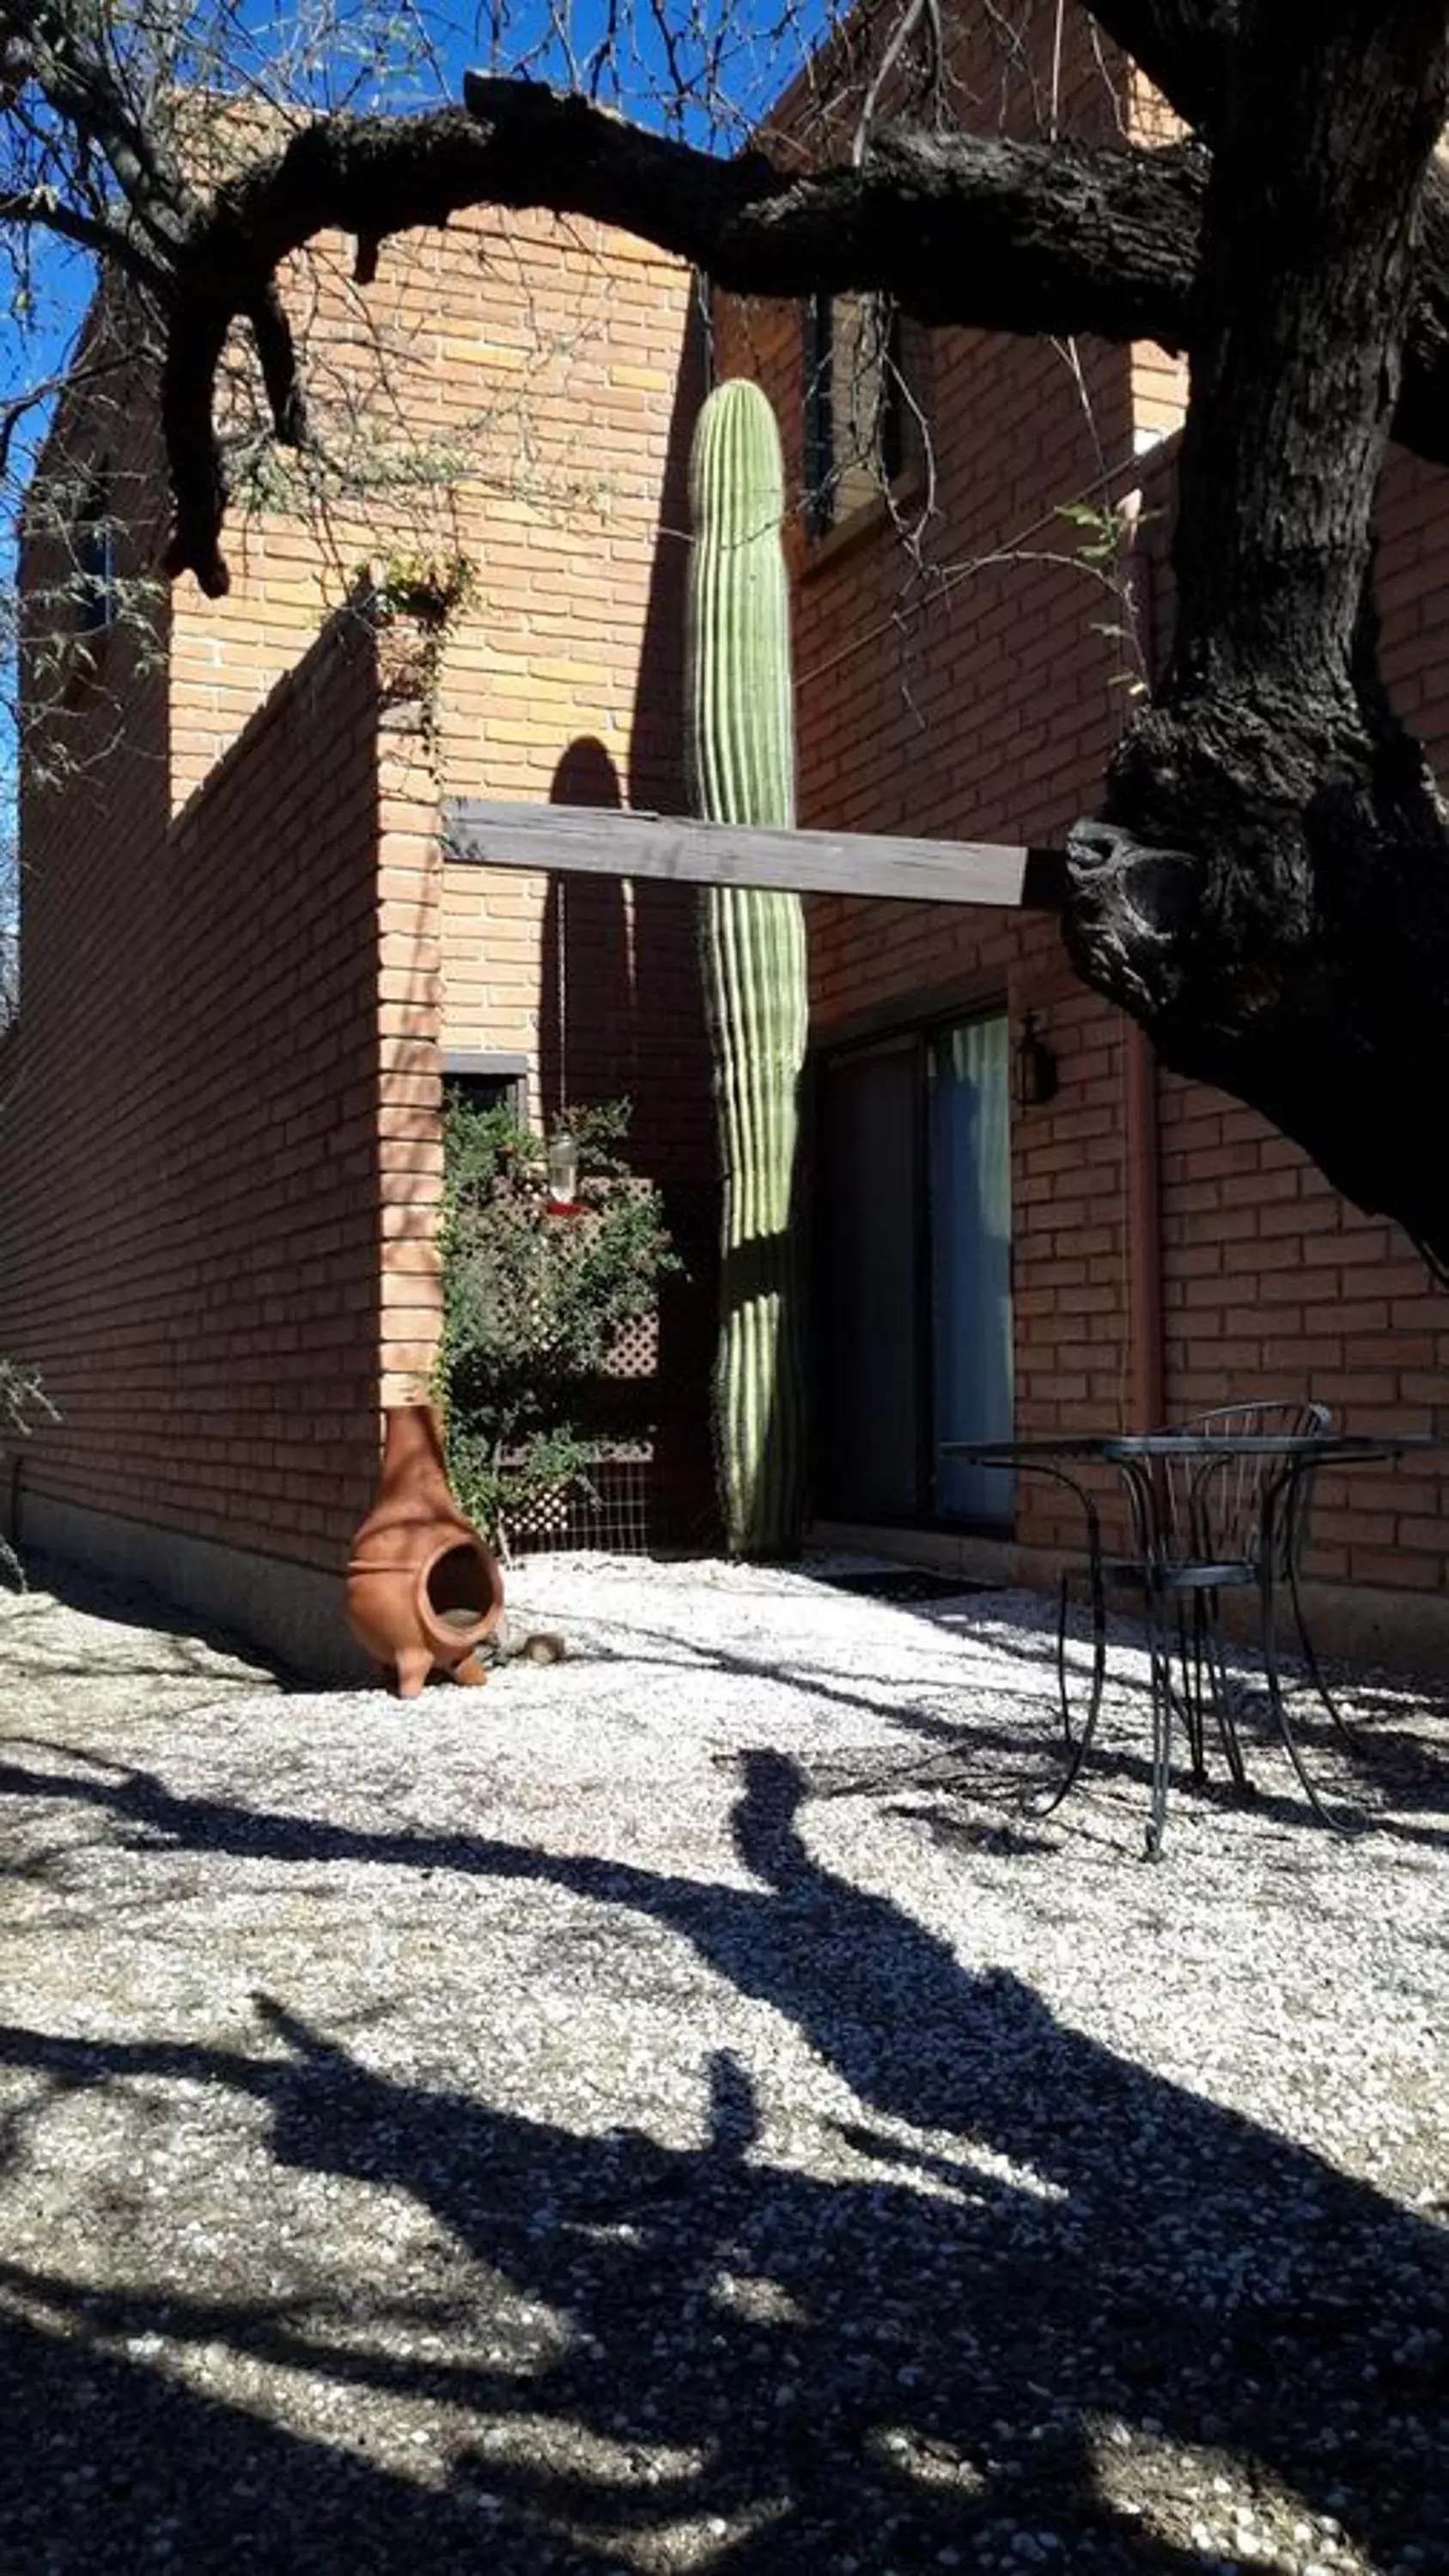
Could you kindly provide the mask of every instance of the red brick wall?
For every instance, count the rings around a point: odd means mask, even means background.
[[[144,742],[62,797],[34,797],[30,809],[25,1011],[0,1125],[0,1346],[36,1362],[64,1418],[26,1451],[27,1491],[301,1562],[336,1568],[374,1482],[382,1334],[402,1338],[397,1307],[379,1313],[379,1239],[415,1232],[415,1177],[431,1187],[432,1161],[408,1126],[395,1176],[396,1133],[378,1136],[397,1104],[388,1049],[402,1045],[418,1105],[436,1118],[436,1053],[400,1037],[434,968],[427,899],[417,902],[400,828],[417,820],[387,800],[395,754],[379,739],[376,650],[356,622],[326,635],[255,716],[216,773],[167,828],[164,772]],[[379,848],[390,907],[379,914]]]
[[[27,807],[27,1065],[67,1059],[60,1154],[81,1233],[83,1137],[105,1126],[87,981],[105,960],[105,1044],[147,1106],[114,1166],[131,1215],[96,1243],[93,1282],[49,1224],[48,1182],[0,1293],[0,1340],[49,1364],[68,1427],[32,1458],[35,1487],[306,1557],[332,1557],[372,1476],[378,1393],[397,1401],[424,1383],[437,1347],[440,1047],[526,1053],[536,1114],[572,1098],[631,1096],[637,1160],[662,1182],[692,1283],[667,1298],[653,1396],[677,1527],[698,1519],[710,1487],[703,1405],[713,1233],[712,1142],[690,894],[606,887],[570,898],[541,876],[439,865],[439,793],[590,797],[603,769],[624,802],[678,805],[685,465],[698,376],[686,359],[692,286],[680,266],[599,227],[480,217],[391,246],[376,290],[363,300],[346,283],[346,245],[323,243],[288,281],[337,444],[359,423],[381,476],[372,505],[232,511],[229,597],[207,603],[187,581],[165,602],[160,653],[144,672],[120,633],[103,639],[99,670],[52,719],[78,766],[62,797],[33,788]],[[169,983],[228,998],[214,1042],[246,1046],[254,1124],[217,1131],[237,1167],[220,1262],[235,1230],[250,1349],[233,1348],[234,1311],[208,1273],[205,1325],[137,1322],[100,1344],[94,1317],[113,1291],[169,1318],[154,1173],[167,1174],[164,1259],[184,1298],[213,1225],[212,1166],[184,1134],[189,1084],[215,1114],[211,1007],[172,1019],[157,997]],[[446,638],[425,740],[401,708],[377,728],[372,637],[343,606],[363,559],[467,557],[475,591]],[[67,419],[63,444],[107,453],[139,568],[165,516],[152,402],[141,384],[124,409]],[[166,1470],[116,1467],[136,1407],[173,1381],[193,1390],[205,1444],[165,1433]],[[293,1482],[257,1503],[291,1438],[279,1427],[284,1348],[318,1393]],[[318,673],[345,668],[351,630],[362,697],[336,732]],[[27,1175],[43,1157],[38,1124],[19,1113],[0,1143]],[[247,882],[269,888],[256,937],[229,951]],[[178,883],[236,890],[176,915],[167,891]],[[285,1226],[255,1224],[270,1174],[281,1176]],[[452,480],[408,485],[398,466],[445,459]],[[302,660],[331,608],[343,621],[316,667]],[[352,1090],[352,1056],[369,1065],[371,1113]],[[43,547],[31,545],[29,579],[46,577]]]

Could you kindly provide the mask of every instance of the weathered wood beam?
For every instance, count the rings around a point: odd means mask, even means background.
[[[446,855],[465,863],[674,882],[787,890],[801,893],[1052,910],[1060,908],[1065,884],[1065,858],[1056,851],[1004,845],[820,831],[750,829],[617,809],[458,800],[444,809]]]

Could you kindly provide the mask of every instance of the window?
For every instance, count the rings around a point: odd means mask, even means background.
[[[89,486],[76,526],[76,557],[80,599],[79,630],[84,636],[105,632],[116,622],[118,611],[118,583],[116,531],[109,470],[103,465]]]
[[[526,1110],[528,1063],[526,1056],[459,1051],[444,1053],[443,1066],[445,1091],[470,1107],[482,1111],[505,1107],[521,1122]]]
[[[818,1066],[815,1199],[819,1290],[815,1317],[817,1502],[825,1516],[844,1520],[1000,1527],[1011,1520],[1015,1487],[1009,1470],[971,1466],[946,1454],[951,1441],[1013,1437],[1009,1044],[1006,1018],[996,1014],[940,1022],[830,1054]]]
[[[918,372],[916,334],[887,299],[874,295],[838,295],[812,298],[805,310],[805,466],[808,527],[812,536],[820,537],[874,499],[900,475],[919,448],[919,414],[909,378]]]

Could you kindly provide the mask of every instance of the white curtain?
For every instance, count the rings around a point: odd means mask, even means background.
[[[1008,1023],[1004,1016],[959,1022],[932,1039],[930,1113],[933,1419],[937,1508],[946,1516],[993,1522],[1010,1520],[1014,1498],[1013,1472],[940,1456],[941,1444],[958,1439],[1007,1440],[1013,1436],[1013,1339],[1011,1294],[1010,1063]]]

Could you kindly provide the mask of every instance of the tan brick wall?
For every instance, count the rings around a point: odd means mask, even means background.
[[[442,1291],[438,1228],[443,1193],[441,997],[443,959],[442,880],[434,774],[426,743],[407,717],[400,722],[384,713],[377,745],[376,876],[378,1081],[376,1150],[379,1180],[379,1360],[381,1401],[385,1406],[429,1399],[441,1325]]]
[[[224,602],[204,602],[188,580],[176,592],[174,794],[186,794],[333,608],[352,592],[358,565],[371,555],[465,555],[476,570],[476,600],[451,639],[441,688],[444,773],[456,793],[488,779],[495,794],[540,795],[575,735],[601,732],[626,782],[639,762],[639,665],[675,427],[676,386],[692,294],[680,264],[601,226],[481,212],[386,245],[376,285],[360,291],[348,283],[350,246],[326,237],[283,275],[290,306],[309,331],[309,377],[326,431],[355,473],[372,481],[371,499],[330,492],[231,511],[225,540],[233,587]]]
[[[694,285],[684,267],[625,235],[588,223],[480,212],[385,249],[377,285],[360,297],[347,281],[350,245],[325,243],[293,275],[293,300],[311,299],[327,344],[325,392],[338,418],[388,422],[397,456],[447,452],[463,469],[445,496],[389,490],[371,515],[328,509],[324,527],[266,513],[230,535],[234,588],[219,610],[186,587],[177,602],[173,674],[173,793],[214,754],[364,557],[420,551],[469,559],[475,593],[447,632],[434,708],[437,785],[443,795],[680,808],[688,441],[701,388]],[[630,1152],[660,1185],[691,1282],[666,1293],[654,1402],[661,1417],[656,1503],[677,1530],[697,1524],[711,1484],[703,1416],[715,1223],[712,1131],[691,892],[447,865],[434,963],[443,1048],[526,1056],[531,1114],[543,1121],[566,1103],[626,1096],[633,1104]],[[426,1277],[429,1215],[420,1202],[386,1259]],[[400,1338],[396,1383],[425,1355],[425,1317]],[[418,815],[409,839],[415,867],[427,827]]]
[[[705,1076],[688,896],[435,864],[434,792],[417,735],[385,732],[337,637],[256,717],[379,530],[335,516],[306,533],[276,513],[232,534],[236,588],[219,608],[177,595],[170,696],[110,639],[106,690],[77,690],[68,723],[94,749],[126,697],[127,745],[65,802],[28,801],[26,1037],[6,1063],[0,1113],[0,1344],[42,1362],[70,1419],[33,1459],[56,1491],[330,1562],[370,1473],[377,1397],[413,1391],[437,1322],[438,1044],[527,1054],[535,1112],[625,1089],[701,1292],[668,1320],[660,1374],[678,1400],[678,1451],[697,1472],[711,1226]],[[407,373],[409,432],[477,452],[455,502],[395,512],[395,538],[475,557],[482,587],[446,650],[437,717],[447,792],[677,802],[682,478],[695,383],[678,372],[690,294],[682,271],[616,236],[480,218],[389,253],[365,321],[329,252],[306,288],[329,325],[339,414],[365,409],[382,361]],[[812,549],[792,526],[803,822],[1052,843],[1094,798],[1124,711],[1122,644],[1093,630],[1112,610],[1079,567],[1057,506],[1133,483],[1133,457],[1175,422],[1182,371],[1158,351],[1054,350],[966,333],[939,333],[926,362],[933,481],[897,496],[904,535],[881,510]],[[819,1043],[880,1017],[968,1007],[1034,1008],[1062,1066],[1058,1100],[1013,1122],[1018,1427],[1045,1432],[1123,1418],[1133,1388],[1124,1026],[1073,982],[1049,921],[961,909],[826,901],[812,907],[813,1003]],[[1424,1422],[1443,1401],[1447,1309],[1397,1231],[1347,1209],[1298,1153],[1237,1103],[1165,1076],[1160,1085],[1164,1409],[1175,1414],[1238,1394],[1312,1391],[1349,1426]],[[1395,456],[1382,507],[1386,664],[1402,712],[1449,759],[1449,685],[1441,643],[1449,524],[1444,477]],[[1432,1590],[1447,1577],[1441,1479],[1408,1469],[1325,1489],[1313,1565],[1325,1577]],[[757,371],[778,403],[793,492],[802,488],[803,371],[797,310],[723,307],[715,319],[720,372]],[[1148,644],[1160,654],[1170,627],[1163,519],[1139,537]],[[1108,90],[1068,46],[1063,115],[1091,131]],[[1045,1543],[1076,1534],[1041,1493],[1023,1497],[1020,1535]],[[251,718],[255,729],[206,794],[170,818]],[[1161,454],[1139,469],[1149,510],[1172,497]]]
[[[434,902],[407,867],[419,809],[400,803],[392,753],[379,753],[376,654],[363,628],[328,634],[268,699],[210,780],[168,826],[164,774],[140,746],[65,795],[32,801],[29,988],[0,1121],[0,1345],[37,1363],[63,1417],[26,1450],[27,1491],[335,1571],[374,1483],[381,1360],[405,1365],[419,1336],[392,1282],[380,1315],[380,1241],[409,1238],[436,1172],[436,1048],[402,1036],[435,956]],[[398,1102],[388,1049],[408,1046],[408,1076],[434,1130],[378,1136]]]
[[[322,391],[344,450],[374,445],[390,479],[367,511],[333,501],[307,515],[233,512],[226,539],[234,586],[222,603],[204,602],[188,582],[175,598],[171,740],[172,796],[185,796],[353,583],[361,561],[413,554],[467,558],[477,587],[449,632],[439,674],[436,744],[443,793],[525,800],[598,796],[600,777],[625,804],[679,807],[686,448],[699,379],[685,355],[694,293],[686,269],[603,226],[480,212],[386,247],[377,284],[362,294],[347,283],[348,245],[323,241],[288,277],[293,308],[310,311]],[[528,1053],[539,1104],[541,976],[555,964],[550,882],[536,875],[450,870],[440,960],[447,1044]],[[690,944],[654,906],[646,928],[688,981]],[[449,462],[448,488],[405,483],[409,463]],[[357,440],[354,422],[372,422],[372,440]]]

